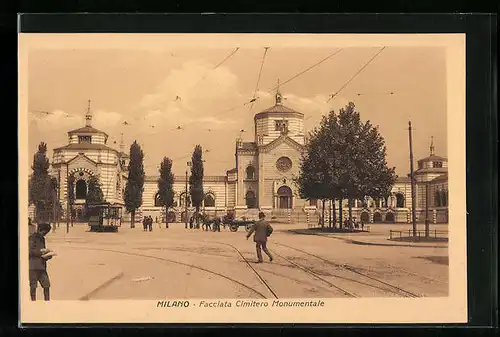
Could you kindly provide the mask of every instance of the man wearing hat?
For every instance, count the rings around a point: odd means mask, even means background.
[[[249,231],[246,237],[248,239],[254,232],[254,241],[256,244],[256,248],[258,260],[258,263],[262,263],[263,261],[261,249],[264,251],[269,258],[270,262],[274,259],[270,253],[267,248],[267,239],[272,233],[273,229],[269,223],[265,219],[265,213],[261,212],[259,214],[259,221],[255,223]]]
[[[49,233],[51,229],[51,225],[48,223],[40,223],[38,226],[37,231],[29,236],[29,270],[30,292],[31,300],[36,301],[36,288],[39,281],[43,289],[45,302],[50,300],[50,283],[46,267],[47,260],[51,259],[54,254],[51,250],[46,249],[45,239],[45,235]]]

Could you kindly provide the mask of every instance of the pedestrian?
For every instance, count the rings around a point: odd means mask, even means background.
[[[47,261],[51,259],[55,254],[50,250],[46,248],[45,237],[51,230],[51,225],[45,222],[38,224],[37,231],[29,236],[29,272],[30,294],[32,301],[36,301],[36,291],[38,282],[42,286],[44,295],[44,301],[50,301],[50,282],[47,270]]]
[[[143,227],[144,231],[147,231],[147,225],[148,227],[147,222],[147,216],[144,216],[143,221]]]
[[[151,216],[148,217],[148,221],[149,231],[151,232],[152,230],[153,220]]]
[[[269,258],[270,262],[272,262],[273,258],[271,254],[267,248],[267,242],[268,238],[272,233],[273,229],[269,223],[265,219],[265,213],[261,212],[259,214],[259,220],[251,228],[246,236],[247,240],[254,232],[254,241],[256,244],[256,249],[258,260],[258,264],[263,262],[261,249],[263,250]]]
[[[362,219],[361,221],[361,226],[362,232],[364,229],[364,223]]]

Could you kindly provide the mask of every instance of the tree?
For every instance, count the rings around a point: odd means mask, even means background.
[[[103,193],[97,176],[90,176],[89,180],[88,181],[88,192],[87,192],[85,201],[87,205],[90,204],[96,204],[100,203],[105,202],[104,195]]]
[[[75,178],[73,174],[71,174],[68,178],[68,183],[67,181],[68,187],[68,194],[69,208],[70,210],[68,215],[66,216],[69,216],[71,220],[71,224],[73,227],[73,206],[75,198],[74,187]]]
[[[386,150],[384,141],[377,128],[372,126],[369,120],[363,123],[360,118],[360,114],[356,111],[354,103],[351,102],[337,114],[333,111],[323,118],[319,126],[310,133],[310,141],[306,147],[307,156],[302,160],[301,175],[298,180],[302,197],[320,197],[334,201],[338,198],[339,204],[339,221],[342,228],[342,200],[348,198],[349,220],[352,221],[352,205],[354,199],[361,199],[365,196],[380,197],[387,197],[396,178],[394,168],[388,168],[386,161]]]
[[[189,178],[189,184],[191,199],[193,205],[196,209],[196,214],[198,214],[204,198],[203,181],[204,171],[202,155],[202,149],[201,145],[196,145],[192,155],[191,175]],[[197,223],[199,223],[199,217],[195,216]]]
[[[174,201],[174,189],[173,191],[174,176],[172,172],[172,159],[164,157],[160,167],[160,176],[158,180],[158,200],[160,205],[165,208],[165,216],[166,226],[168,229],[168,214],[169,208],[173,207]]]
[[[310,132],[309,142],[306,144],[305,149],[301,156],[299,176],[294,180],[298,187],[300,198],[309,200],[313,199],[322,200],[322,206],[321,225],[324,226],[324,219],[325,201],[328,195],[328,189],[325,183],[327,179],[327,171],[320,153],[324,148],[317,145],[320,140],[319,131],[316,129]]]
[[[33,172],[29,184],[29,202],[35,204],[35,218],[39,221],[48,221],[52,210],[53,202],[53,195],[52,193],[54,186],[49,175],[48,170],[50,166],[49,161],[46,155],[47,149],[47,145],[43,142],[41,142],[38,147],[38,151],[34,155],[32,167]]]
[[[127,211],[131,213],[131,228],[135,228],[135,212],[142,204],[142,198],[145,176],[143,163],[144,155],[140,146],[135,140],[130,149],[130,160],[128,168],[128,176],[125,191],[124,199]]]
[[[302,156],[300,174],[297,180],[299,187],[299,193],[302,198],[311,199],[321,199],[323,204],[322,225],[324,225],[324,218],[325,202],[328,200],[332,201],[333,211],[333,223],[336,224],[336,218],[334,204],[335,199],[341,197],[341,190],[339,184],[339,168],[341,164],[339,159],[338,130],[337,116],[333,110],[328,115],[323,117],[319,126],[310,132],[306,146],[305,151]],[[332,224],[331,213],[329,214],[330,224]]]
[[[386,149],[384,140],[378,131],[378,127],[374,127],[370,121],[362,122],[360,116],[359,112],[356,111],[354,103],[350,102],[346,107],[340,110],[338,117],[339,130],[338,137],[341,151],[339,153],[343,164],[340,168],[340,183],[344,196],[348,199],[349,217],[349,221],[352,221],[352,211],[353,201],[368,196],[375,198],[385,198],[389,195],[396,178],[395,172],[395,168],[388,168],[386,160]]]
[[[53,215],[52,217],[53,221],[59,218],[60,204],[60,203],[57,197],[57,189],[59,188],[59,184],[56,178],[51,176],[50,181],[50,192],[52,203],[52,209]]]

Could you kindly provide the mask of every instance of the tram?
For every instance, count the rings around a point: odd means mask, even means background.
[[[117,232],[119,227],[121,226],[122,216],[122,206],[120,205],[108,203],[100,203],[96,204],[91,204],[87,205],[89,220],[90,232],[103,232],[107,231],[112,232]]]

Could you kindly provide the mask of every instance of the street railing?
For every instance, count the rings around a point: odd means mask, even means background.
[[[390,239],[397,238],[409,237],[413,236],[413,230],[411,229],[406,230],[390,230]],[[447,238],[448,236],[448,231],[438,230],[429,230],[429,237],[438,238]],[[417,230],[416,232],[416,236],[419,237],[426,237],[426,231],[424,230]]]

